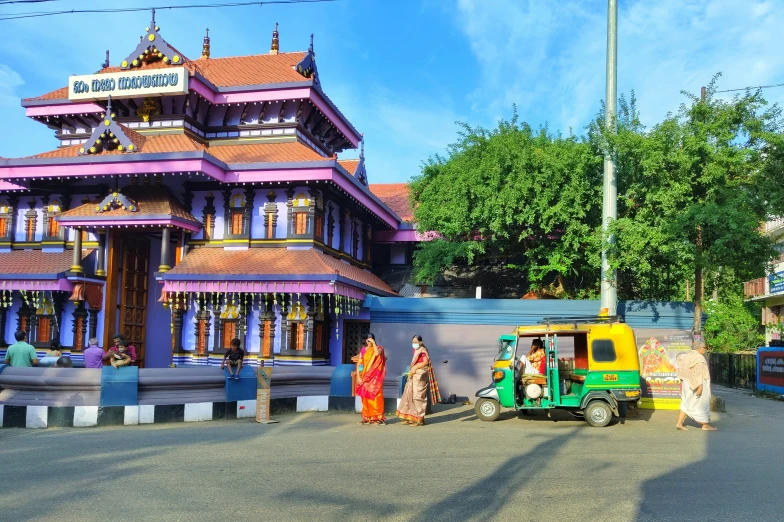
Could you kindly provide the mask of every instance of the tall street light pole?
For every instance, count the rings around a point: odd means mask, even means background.
[[[617,0],[608,0],[607,50],[606,71],[605,122],[608,128],[615,128],[615,123],[617,99]],[[604,160],[603,197],[603,217],[602,228],[605,238],[611,222],[617,218],[617,186],[613,159],[611,154],[606,154]],[[610,267],[606,243],[602,249],[601,284],[601,304],[602,312],[606,311],[610,315],[617,315],[617,275]],[[614,241],[611,236],[608,241]]]

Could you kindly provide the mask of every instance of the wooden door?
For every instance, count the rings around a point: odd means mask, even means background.
[[[365,341],[370,330],[370,321],[359,321],[345,320],[343,323],[344,332],[343,339],[343,364],[352,364],[351,358],[358,355],[363,341]]]
[[[121,310],[120,325],[122,334],[131,341],[136,350],[138,367],[142,367],[144,358],[146,313],[149,269],[149,254],[150,246],[148,238],[135,238],[125,236],[123,243],[123,264],[121,290]]]

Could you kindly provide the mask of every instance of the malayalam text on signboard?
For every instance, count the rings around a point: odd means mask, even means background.
[[[769,275],[769,294],[774,294],[784,292],[784,271]]]
[[[784,351],[766,351],[760,353],[759,357],[760,369],[760,383],[775,386],[784,386]]]
[[[184,67],[169,67],[171,68],[154,69],[145,71],[133,70],[111,73],[73,76],[69,78],[68,96],[70,100],[90,100],[105,99],[109,97],[120,98],[141,97],[155,95],[165,95],[184,94],[188,92],[188,73]]]

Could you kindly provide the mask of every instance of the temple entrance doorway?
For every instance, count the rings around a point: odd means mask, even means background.
[[[143,367],[146,341],[146,313],[149,282],[150,248],[150,237],[138,234],[124,234],[119,231],[112,231],[109,235],[109,261],[107,269],[107,287],[111,293],[106,297],[108,302],[104,343],[108,346],[112,346],[114,333],[120,333],[129,340],[136,350],[137,366]]]
[[[343,324],[345,334],[343,338],[343,351],[342,364],[352,364],[351,358],[359,354],[362,343],[370,332],[370,321],[360,321],[346,320]]]
[[[136,347],[137,363],[141,368],[144,362],[146,311],[149,273],[150,241],[148,237],[134,237],[124,236],[122,286],[120,325],[120,331]]]

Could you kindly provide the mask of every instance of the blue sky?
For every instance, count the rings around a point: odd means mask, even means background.
[[[422,161],[454,141],[457,121],[492,127],[499,118],[509,118],[515,103],[522,119],[536,126],[547,123],[550,129],[580,133],[599,107],[605,83],[606,0],[339,0],[323,4],[159,11],[157,18],[163,37],[189,57],[199,57],[205,27],[210,29],[213,57],[268,52],[272,28],[280,22],[281,51],[305,50],[313,32],[319,73],[325,91],[366,138],[366,160],[370,183],[405,182],[418,173]],[[619,93],[635,90],[645,124],[652,125],[683,102],[682,89],[697,93],[715,72],[722,72],[721,89],[784,82],[784,57],[779,36],[784,24],[783,0],[619,0]],[[109,48],[114,66],[134,48],[149,21],[149,12],[117,14],[73,15],[0,22],[4,40],[0,56],[0,157],[20,157],[56,147],[51,130],[26,118],[19,99],[39,95],[65,85],[70,74],[87,74],[98,70]],[[105,2],[62,0],[30,6],[3,6],[0,13],[111,6]],[[769,101],[784,102],[784,87],[764,91]],[[156,1],[119,0],[117,6],[154,5]],[[160,4],[197,3],[191,0],[170,0]]]

